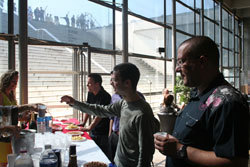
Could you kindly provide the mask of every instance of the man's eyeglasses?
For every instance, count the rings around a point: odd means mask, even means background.
[[[184,63],[188,60],[196,60],[200,58],[200,56],[198,57],[186,59],[177,59],[176,66],[176,68],[182,68]]]

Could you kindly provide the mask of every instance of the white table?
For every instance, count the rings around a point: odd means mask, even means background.
[[[77,157],[78,167],[82,167],[83,164],[87,162],[95,161],[99,161],[104,163],[109,164],[110,162],[108,158],[106,156],[93,140],[86,139],[85,141],[77,142],[71,142],[71,144],[75,144],[76,146]],[[52,140],[51,137],[48,137],[42,135],[43,138],[41,140],[41,134],[36,134],[35,146],[39,146],[40,148],[44,148],[44,144],[46,144],[50,143],[52,146],[59,142],[62,142],[66,136],[66,134],[60,134],[59,138],[55,136],[53,136],[53,134],[46,134],[48,135],[52,135],[52,136]],[[68,151],[69,149],[65,150],[67,151],[62,151],[61,153],[63,165],[63,167],[67,167],[69,160],[69,155]],[[39,162],[40,154],[42,153],[35,153],[32,157],[34,163],[34,167],[39,167]],[[40,140],[39,141],[37,137],[38,135],[40,136]],[[49,140],[48,138],[49,138],[51,139]]]
[[[93,140],[85,140],[87,141],[77,142],[72,142],[72,144],[76,144],[77,158],[78,164],[83,164],[87,162],[95,161],[99,161],[108,164],[111,162],[109,160],[99,147],[96,144]],[[65,163],[67,166],[68,162],[68,153],[66,153],[65,156]]]

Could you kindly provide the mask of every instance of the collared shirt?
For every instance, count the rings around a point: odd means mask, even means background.
[[[177,118],[173,134],[182,144],[204,150],[209,151],[215,151],[216,156],[228,158],[239,157],[244,157],[248,158],[248,111],[249,109],[247,104],[241,93],[234,88],[225,80],[223,75],[219,74],[206,90],[199,94],[197,90],[192,90],[190,101]],[[184,167],[192,166],[183,160],[167,157],[166,166],[171,167]]]
[[[88,95],[87,99],[87,103],[94,104],[106,105],[110,104],[111,97],[108,92],[105,91],[103,87],[101,87],[101,89],[95,96],[94,94],[89,92]],[[109,129],[109,118],[102,118],[102,120],[91,130],[91,134],[94,135],[108,135]]]
[[[118,117],[112,117],[110,118],[114,121],[112,127],[112,131],[117,132],[119,131],[119,126],[120,118]],[[117,94],[113,94],[111,98],[111,104],[112,104],[122,99],[122,97],[121,96]]]

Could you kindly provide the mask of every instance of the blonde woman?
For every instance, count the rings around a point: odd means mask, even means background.
[[[19,117],[20,115],[22,116],[18,119],[21,120],[29,120],[30,115],[29,110],[37,111],[37,104],[28,104],[17,106],[16,93],[16,89],[19,77],[19,73],[18,72],[13,70],[10,70],[2,74],[0,81],[0,108],[5,108],[2,106],[8,107],[8,105],[10,109],[9,112],[12,112],[11,108],[14,109],[14,108],[18,110],[16,113],[19,113]],[[7,155],[12,153],[11,148],[10,137],[2,137],[0,134],[0,146],[1,150],[0,155],[0,166],[3,165],[3,166],[7,164]],[[14,133],[12,134],[17,134],[20,129],[14,125],[3,126],[2,124],[3,118],[0,122],[1,123],[0,130],[1,134],[3,133],[2,132],[12,131]],[[1,109],[1,119],[4,115]],[[12,122],[13,124],[13,119]],[[16,122],[17,124],[17,119]]]

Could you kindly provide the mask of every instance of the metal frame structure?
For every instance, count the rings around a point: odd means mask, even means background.
[[[9,41],[8,66],[9,69],[15,69],[15,45],[18,41],[19,46],[20,80],[20,104],[28,103],[28,86],[27,82],[28,80],[27,76],[28,72],[27,65],[28,65],[27,58],[28,55],[27,50],[27,45],[46,45],[65,46],[69,46],[73,48],[74,52],[73,61],[74,63],[72,71],[74,83],[73,95],[83,100],[86,98],[82,92],[86,92],[86,75],[91,72],[91,54],[96,53],[111,54],[113,62],[112,66],[116,65],[116,55],[123,55],[123,62],[128,62],[129,57],[136,57],[164,61],[164,87],[167,87],[167,62],[172,62],[172,85],[175,86],[176,82],[176,75],[175,71],[177,55],[176,50],[176,41],[177,43],[176,34],[177,32],[190,37],[197,35],[196,18],[196,14],[200,15],[200,34],[204,35],[204,19],[208,20],[214,24],[214,35],[216,31],[215,27],[218,26],[220,31],[219,36],[219,49],[221,54],[220,63],[220,70],[229,69],[234,69],[234,83],[236,86],[236,78],[239,78],[239,86],[241,81],[241,75],[236,75],[237,71],[236,68],[245,69],[243,64],[244,58],[243,54],[244,46],[243,40],[244,38],[244,34],[242,29],[240,35],[236,34],[235,29],[235,19],[239,19],[235,14],[223,6],[222,2],[214,1],[214,14],[215,12],[215,3],[219,3],[219,24],[215,19],[215,13],[214,15],[214,19],[207,17],[204,13],[204,0],[201,0],[201,9],[196,9],[196,1],[194,0],[194,8],[189,6],[180,0],[172,0],[172,16],[173,22],[170,26],[166,19],[166,0],[164,0],[164,18],[162,23],[130,11],[128,9],[129,0],[123,0],[122,8],[117,6],[115,0],[112,0],[111,4],[97,0],[89,0],[97,4],[113,9],[113,46],[112,50],[102,49],[87,45],[88,44],[79,45],[60,43],[49,41],[45,41],[37,39],[28,38],[27,33],[27,1],[19,0],[19,37],[13,35],[14,20],[13,17],[13,0],[8,0],[8,35],[0,35],[0,37],[7,39]],[[134,53],[129,53],[128,42],[128,29],[129,25],[128,20],[129,15],[159,26],[164,28],[164,43],[165,51],[163,57]],[[176,2],[194,12],[194,34],[177,29],[176,24]],[[227,48],[223,47],[223,30],[233,33],[233,48],[234,66],[232,67],[223,67],[223,49],[230,51],[229,44]],[[121,11],[123,19],[122,32],[122,52],[116,50],[116,39],[115,32],[116,28],[115,23],[115,11]],[[232,15],[233,23],[233,31],[223,26],[222,19],[222,10],[225,10]],[[171,59],[168,59],[166,51],[167,47],[166,36],[167,29],[172,31],[172,52]],[[238,53],[235,49],[236,42],[235,37],[240,39],[240,48]],[[236,57],[237,53],[241,59],[239,68],[235,65]],[[75,87],[80,87],[81,93],[78,93],[79,89]],[[101,75],[109,75],[108,73],[104,73]],[[86,70],[86,61],[88,64]],[[243,22],[241,27],[243,30]]]

